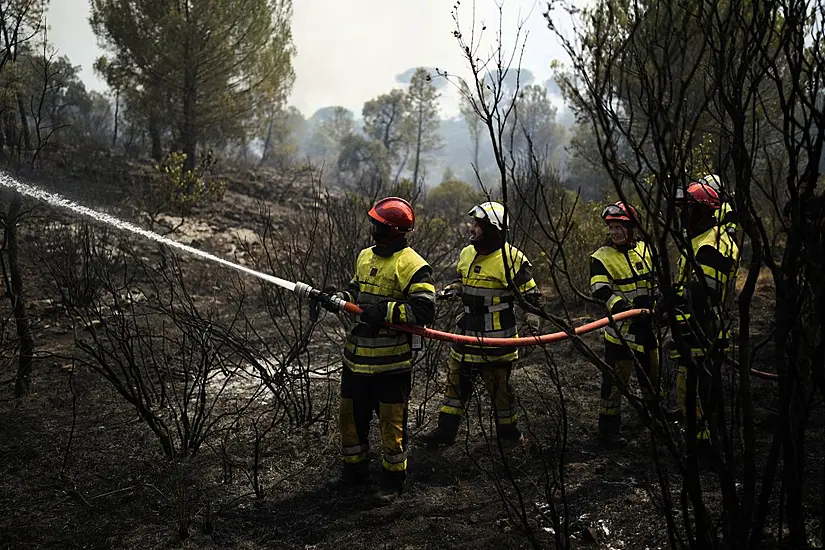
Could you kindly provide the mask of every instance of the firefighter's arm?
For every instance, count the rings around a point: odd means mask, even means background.
[[[461,295],[463,291],[462,274],[458,265],[456,268],[456,278],[451,281],[451,283],[446,286],[436,294],[438,299],[445,299]]]
[[[619,294],[614,291],[612,285],[612,278],[603,263],[597,258],[591,257],[590,262],[590,275],[591,295],[596,299],[605,303],[609,311],[614,314],[631,309],[630,304]]]
[[[402,301],[387,301],[387,321],[394,324],[429,325],[435,320],[435,287],[432,275],[432,268],[428,265],[424,265],[414,273],[405,291],[406,300]]]
[[[724,213],[722,220],[722,224],[728,226],[737,226],[739,223],[738,217],[735,211],[731,209]]]
[[[513,280],[514,285],[527,303],[536,308],[541,309],[541,292],[532,275],[532,266],[528,260],[524,258]],[[533,312],[525,311],[525,320],[528,326],[534,331],[538,331],[541,323],[541,317]]]
[[[360,291],[360,286],[358,282],[353,278],[348,284],[347,289],[343,291],[338,292],[337,295],[341,298],[349,302],[353,303],[357,303],[358,296]]]

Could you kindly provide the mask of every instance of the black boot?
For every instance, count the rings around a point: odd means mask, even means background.
[[[331,490],[344,490],[368,484],[370,480],[369,462],[365,460],[361,462],[353,464],[345,464],[339,475],[328,480],[327,484],[327,488]]]
[[[439,413],[438,426],[434,429],[418,437],[418,441],[430,448],[445,447],[449,447],[455,443],[459,426],[461,420],[460,416],[448,414],[442,412]]]
[[[394,503],[402,493],[404,489],[406,474],[404,471],[398,472],[391,472],[384,470],[381,478],[380,487],[374,495],[374,504],[377,506],[384,506]]]
[[[609,448],[623,447],[627,445],[627,440],[621,434],[621,417],[617,415],[607,415],[599,414],[599,431],[598,440],[600,445]]]
[[[627,446],[627,441],[625,437],[618,433],[600,433],[598,437],[598,441],[600,446],[610,449],[613,448],[621,448]]]
[[[502,447],[507,451],[516,451],[514,450],[527,451],[529,448],[529,444],[527,440],[521,432],[516,423],[510,424],[501,424],[497,425],[497,435],[501,442]]]

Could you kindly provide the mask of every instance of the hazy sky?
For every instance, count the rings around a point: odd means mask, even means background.
[[[414,66],[438,67],[454,73],[464,73],[466,65],[452,33],[456,26],[451,16],[452,0],[295,0],[294,5],[293,31],[297,54],[294,60],[296,79],[289,102],[308,116],[321,106],[342,105],[360,114],[364,102],[399,85],[395,80],[396,75]],[[88,23],[89,0],[52,0],[49,11],[50,37],[61,55],[67,55],[74,64],[82,67],[81,76],[88,89],[105,90],[105,85],[92,72],[93,61],[102,53]],[[524,27],[528,34],[523,66],[533,72],[538,83],[552,76],[548,63],[555,59],[563,59],[564,55],[554,36],[547,28],[542,13],[546,8],[546,2],[531,0],[504,0],[505,45],[512,50],[517,20],[527,20]],[[487,23],[484,51],[488,51],[498,25],[498,13],[495,0],[476,0],[476,21]],[[473,18],[473,0],[464,0],[458,11],[462,32],[468,36]],[[455,112],[455,95],[448,87],[443,94],[443,115]]]

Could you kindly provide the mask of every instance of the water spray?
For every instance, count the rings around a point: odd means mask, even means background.
[[[173,240],[110,215],[78,204],[58,194],[49,192],[18,181],[4,173],[0,172],[0,185],[13,189],[21,194],[47,203],[51,205],[69,210],[98,222],[139,235],[162,244],[182,250],[259,278],[291,291],[295,291],[295,283],[242,266],[193,247]]]

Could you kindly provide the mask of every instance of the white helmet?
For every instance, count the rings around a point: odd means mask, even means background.
[[[734,195],[733,189],[728,189],[723,186],[721,178],[715,174],[708,174],[701,178],[700,183],[704,183],[708,185],[720,195],[721,198],[724,194],[725,195],[733,199]]]
[[[715,174],[708,174],[699,180],[700,183],[704,183],[708,185],[715,191],[720,194],[722,188],[721,180],[719,176]]]
[[[508,223],[507,216],[503,205],[497,202],[487,202],[474,206],[467,214],[477,220],[485,220],[502,232]]]

